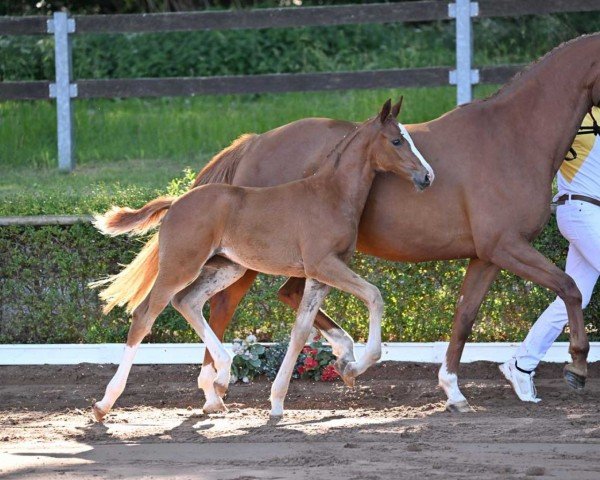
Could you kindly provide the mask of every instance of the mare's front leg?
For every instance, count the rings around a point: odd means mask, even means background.
[[[309,337],[316,313],[330,289],[330,287],[312,279],[307,279],[304,290],[304,294],[298,310],[296,320],[292,330],[288,348],[281,366],[273,383],[271,391],[271,417],[281,417],[283,414],[283,409],[284,401],[298,356]]]
[[[354,341],[350,335],[321,309],[317,313],[314,324],[331,346],[333,353],[337,358],[335,363],[335,367],[340,374],[344,371],[348,363],[355,362],[354,349]],[[298,308],[302,298],[305,282],[305,278],[290,277],[279,290],[278,295],[280,300],[295,310]]]
[[[211,363],[203,366],[198,379],[198,385],[204,392],[205,396],[204,413],[210,413],[227,410],[222,399],[225,394],[229,385],[231,363],[232,359],[221,343],[221,338],[211,328],[204,317],[203,312],[204,305],[209,298],[238,281],[247,272],[245,268],[222,257],[214,257],[207,262],[198,278],[182,291],[176,294],[172,301],[173,306],[181,313],[194,329],[206,345],[206,352],[210,355]]]
[[[383,300],[379,289],[356,274],[341,260],[336,256],[330,256],[312,265],[305,267],[307,275],[331,286],[352,294],[364,302],[369,311],[369,335],[364,355],[356,362],[349,363],[341,374],[346,384],[353,386],[355,377],[361,374],[369,367],[377,362],[381,356],[381,323],[384,306]]]
[[[483,300],[498,272],[498,267],[494,264],[477,259],[471,259],[461,289],[454,316],[452,334],[445,358],[438,373],[439,384],[447,395],[446,410],[453,412],[468,412],[473,411],[459,388],[457,375],[461,357],[466,342],[472,330],[473,325]]]
[[[570,332],[570,345],[569,349],[573,362],[565,366],[564,375],[569,386],[576,389],[580,389],[584,387],[587,374],[587,357],[589,350],[589,343],[585,329],[582,307],[582,295],[572,278],[553,264],[534,248],[524,238],[503,238],[490,253],[490,260],[497,265],[526,279],[532,281],[553,291],[564,301],[567,310]]]

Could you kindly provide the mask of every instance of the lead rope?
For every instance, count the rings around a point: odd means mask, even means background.
[[[600,127],[597,122],[592,112],[591,106],[588,112],[592,119],[592,126],[580,126],[576,135],[583,135],[592,134],[596,136],[600,136]],[[564,161],[574,161],[577,157],[577,153],[571,146],[568,153],[572,156],[570,157],[566,156]]]

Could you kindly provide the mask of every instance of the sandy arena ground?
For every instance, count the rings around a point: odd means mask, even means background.
[[[382,363],[366,374],[352,391],[338,381],[330,384],[294,381],[288,394],[286,418],[274,425],[268,421],[269,382],[263,379],[250,385],[233,385],[228,398],[229,413],[205,416],[200,409],[202,397],[195,387],[198,366],[134,366],[126,391],[104,424],[93,423],[89,407],[102,393],[116,367],[91,365],[28,367],[0,367],[0,477],[15,479],[149,478],[246,480],[263,479],[331,479],[368,480],[398,478],[415,479],[523,479],[527,478],[600,479],[600,363],[592,366],[585,394],[570,393],[561,376],[561,366],[544,364],[536,377],[543,402],[537,405],[520,403],[501,377],[496,365],[482,362],[462,366],[462,386],[476,413],[458,415],[445,412],[442,392],[436,387],[436,365],[397,363]]]

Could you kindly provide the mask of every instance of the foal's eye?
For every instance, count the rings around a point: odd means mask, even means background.
[[[394,139],[390,142],[394,145],[397,146],[402,144],[402,139],[398,138]]]

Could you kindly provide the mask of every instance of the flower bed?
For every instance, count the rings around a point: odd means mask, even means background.
[[[268,346],[264,346],[258,343],[256,336],[250,335],[243,339],[233,339],[233,350],[234,356],[231,369],[231,383],[241,382],[248,383],[259,375],[264,374],[271,380],[275,378],[283,360],[288,346],[288,342],[281,342]],[[334,381],[339,376],[333,365],[335,358],[330,347],[324,344],[320,337],[303,348],[297,360],[293,374],[293,378],[311,379],[317,381]]]

